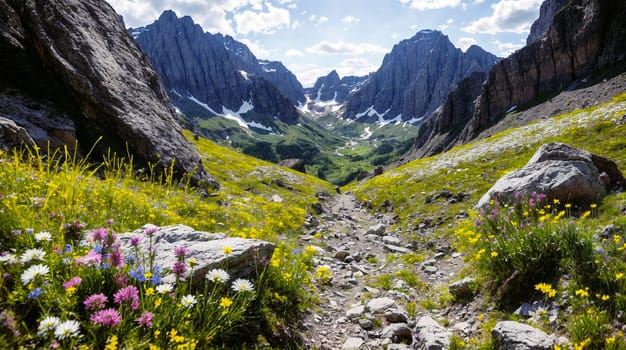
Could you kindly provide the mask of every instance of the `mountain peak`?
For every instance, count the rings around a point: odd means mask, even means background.
[[[158,19],[158,21],[162,21],[169,22],[177,20],[178,18],[176,14],[173,10],[164,10],[163,12]]]

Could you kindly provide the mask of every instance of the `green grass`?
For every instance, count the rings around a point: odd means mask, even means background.
[[[150,169],[136,169],[131,160],[109,155],[101,164],[92,165],[67,152],[43,152],[37,149],[18,152],[14,154],[0,153],[0,250],[3,256],[0,271],[6,276],[0,283],[0,305],[2,322],[0,328],[0,346],[10,348],[18,345],[40,347],[58,344],[63,348],[86,343],[101,349],[107,343],[132,348],[147,348],[150,344],[165,348],[179,345],[206,347],[239,347],[254,346],[257,334],[274,344],[290,344],[289,326],[300,311],[315,302],[311,297],[316,282],[312,268],[312,250],[298,244],[296,240],[317,191],[331,191],[333,186],[321,180],[242,155],[208,141],[201,139],[194,142],[202,156],[205,167],[222,185],[220,191],[207,197],[197,190],[173,178],[171,168],[160,174]],[[254,279],[254,296],[247,299],[227,288],[209,293],[180,284],[176,286],[173,299],[160,297],[151,290],[151,282],[128,277],[128,285],[136,287],[141,301],[139,309],[126,309],[113,302],[113,296],[121,287],[114,282],[121,276],[129,276],[135,267],[132,263],[97,268],[71,263],[96,247],[78,244],[78,239],[84,231],[105,227],[108,237],[103,243],[102,259],[111,259],[116,250],[113,233],[134,230],[148,222],[159,226],[182,223],[204,231],[225,233],[231,236],[265,239],[276,243],[277,247],[268,267]],[[119,313],[122,321],[118,326],[102,327],[90,320],[92,312],[83,306],[84,299],[92,293],[101,293],[108,297],[108,306]],[[50,332],[36,333],[40,321],[48,315],[79,322],[82,338],[70,337],[62,339]],[[36,264],[48,269],[25,284],[20,283],[26,269]],[[141,312],[151,312],[154,318],[150,329],[135,326]],[[40,249],[46,255],[38,261],[24,260],[29,249]],[[197,301],[189,308],[181,307],[184,295],[194,295]],[[62,284],[75,277],[82,280],[71,292]],[[39,240],[40,232],[48,232],[50,240]],[[162,272],[150,266],[147,272],[157,276]],[[282,202],[276,202],[272,196],[281,196]],[[163,274],[172,267],[162,266]],[[191,263],[183,260],[189,270]]]

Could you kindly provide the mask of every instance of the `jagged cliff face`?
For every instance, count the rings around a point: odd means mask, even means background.
[[[531,44],[516,52],[493,67],[482,90],[478,105],[475,113],[461,135],[459,141],[465,142],[474,138],[483,130],[497,123],[503,116],[505,112],[513,107],[528,103],[538,98],[551,95],[570,87],[583,80],[592,81],[602,76],[615,74],[624,70],[626,55],[626,1],[585,0],[572,0],[553,18],[551,27]]]
[[[265,77],[270,76],[278,81],[283,79],[285,74],[270,74],[264,70],[247,47],[228,36],[206,33],[188,17],[177,18],[173,11],[165,11],[157,21],[146,27],[131,30],[137,42],[150,58],[156,69],[163,79],[175,106],[188,117],[206,118],[215,116],[236,117],[240,123],[247,123],[245,127],[255,127],[268,130],[275,128],[274,121],[279,120],[291,124],[296,123],[299,117],[293,101],[283,95],[277,87]]]
[[[351,95],[347,103],[344,118],[368,122],[398,120],[417,122],[429,115],[438,108],[455,85],[463,78],[476,71],[487,72],[498,59],[475,45],[464,53],[454,47],[447,37],[440,32],[426,30],[418,33],[412,38],[396,44],[391,52],[386,55],[379,70],[373,74],[360,90]]]
[[[527,38],[527,44],[531,43],[538,39],[540,36],[548,31],[553,22],[553,20],[557,12],[563,8],[568,2],[568,0],[547,0],[542,3],[540,10],[540,15],[538,19],[532,24],[529,35]]]
[[[29,107],[39,102],[55,112],[52,116],[39,113],[38,118],[58,118],[59,110],[64,111],[63,117],[75,124],[76,137],[83,147],[90,148],[99,137],[103,137],[96,147],[96,152],[105,153],[108,147],[126,154],[127,145],[137,162],[159,164],[165,167],[175,160],[174,168],[178,174],[195,172],[195,181],[205,180],[216,185],[201,165],[199,156],[183,135],[156,73],[145,56],[127,32],[120,17],[104,0],[59,0],[37,1],[0,0],[0,9],[2,18],[0,47],[2,51],[0,85],[3,91],[13,101],[2,104],[1,114],[9,119],[29,114],[28,110],[19,106],[20,99]]]
[[[294,105],[301,105],[306,101],[304,88],[293,73],[286,68],[281,62],[277,61],[259,60],[258,62],[262,68],[263,72],[263,77],[273,83],[280,91],[284,95],[289,98]]]
[[[328,76],[318,78],[312,88],[305,89],[310,100],[323,102],[334,101],[337,103],[342,103],[346,101],[351,93],[356,92],[366,81],[368,77],[346,76],[340,79],[338,73],[334,70],[327,75]]]

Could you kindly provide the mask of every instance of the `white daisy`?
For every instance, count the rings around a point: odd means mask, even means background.
[[[27,250],[21,255],[20,260],[23,263],[27,263],[33,260],[44,260],[46,254],[42,249],[38,248],[33,248],[35,249],[29,249]]]
[[[55,337],[59,340],[65,340],[63,339],[78,337],[80,334],[80,325],[78,321],[74,320],[68,320],[60,323],[56,326],[55,331]]]
[[[211,281],[213,282],[220,283],[225,283],[230,277],[228,273],[225,270],[221,269],[213,269],[206,274],[206,278]]]
[[[156,287],[156,291],[160,294],[167,294],[172,292],[173,290],[173,286],[172,284],[164,283],[166,284],[161,284],[157,286]]]
[[[235,292],[254,292],[254,287],[252,283],[248,280],[239,278],[234,281],[231,287]]]
[[[10,253],[8,253],[4,255],[0,255],[0,263],[7,264],[14,264],[18,261],[15,255]]]
[[[42,336],[43,335],[47,334],[49,331],[53,331],[58,324],[60,323],[60,319],[58,317],[52,316],[46,316],[40,323],[38,329],[38,335]]]
[[[37,264],[31,266],[26,270],[22,273],[21,278],[23,285],[27,285],[34,281],[37,277],[42,276],[46,276],[49,272],[49,267],[45,265],[41,264]]]
[[[196,304],[197,301],[194,295],[191,295],[190,294],[183,296],[181,299],[181,305],[186,308],[189,308]]]
[[[51,241],[51,237],[52,238],[50,233],[46,231],[42,231],[37,233],[34,235],[35,240],[39,242],[44,241]]]

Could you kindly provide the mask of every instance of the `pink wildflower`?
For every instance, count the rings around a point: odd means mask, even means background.
[[[82,281],[81,277],[75,276],[68,281],[64,283],[63,282],[63,287],[66,289],[80,285],[80,284]]]
[[[107,298],[104,294],[94,294],[85,299],[84,304],[87,309],[94,310],[99,310],[103,308],[106,304],[108,299]]]
[[[93,323],[110,327],[116,327],[122,320],[120,315],[117,310],[112,308],[108,308],[110,309],[106,309],[98,311],[91,316],[90,319]]]
[[[139,306],[139,291],[135,286],[131,285],[118,290],[114,295],[114,302],[118,304],[122,304],[124,302],[129,301],[131,310],[136,310]]]
[[[106,228],[99,228],[101,229],[94,230],[92,233],[92,241],[102,241],[106,239],[108,233]]]
[[[145,327],[151,327],[152,325],[152,320],[154,315],[150,311],[146,311],[142,313],[137,319],[138,324]]]
[[[158,228],[156,227],[150,227],[144,230],[144,234],[148,236],[151,236],[158,231]]]
[[[172,268],[172,272],[178,277],[184,277],[186,270],[187,269],[185,263],[180,261],[176,261],[178,262],[175,262]]]

